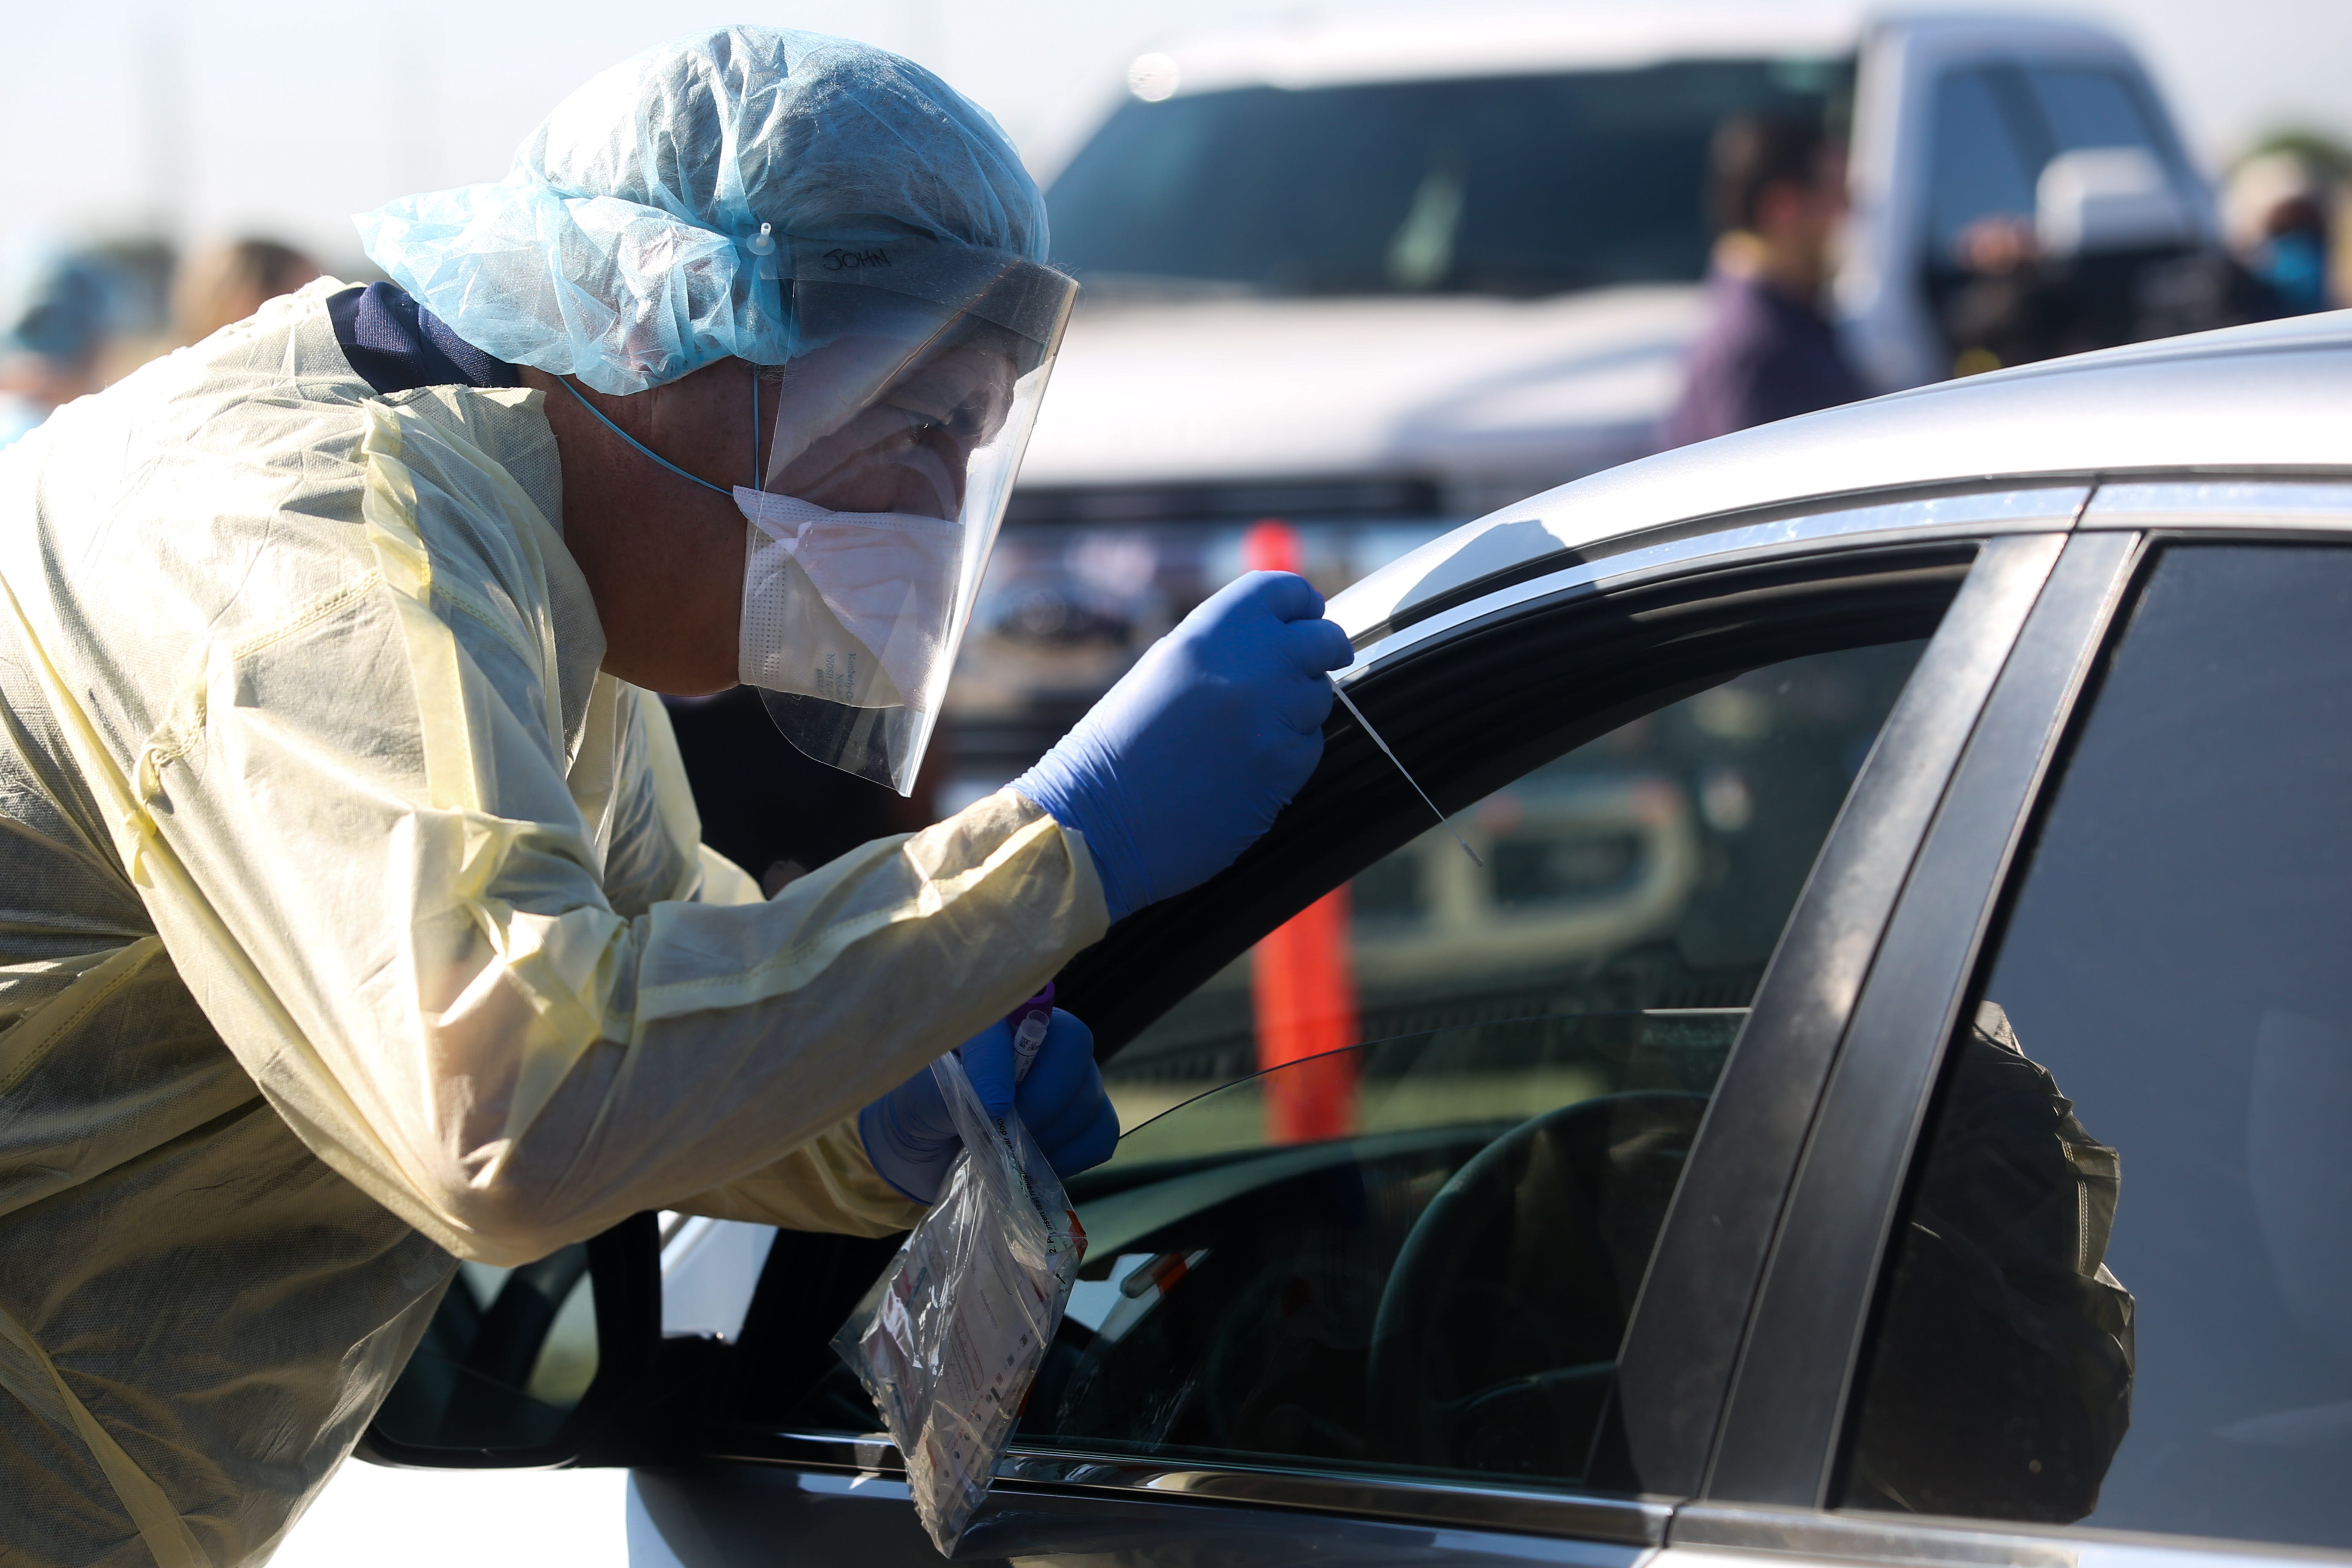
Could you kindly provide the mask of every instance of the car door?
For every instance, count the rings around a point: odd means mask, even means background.
[[[2087,490],[2015,489],[1663,530],[1469,588],[1418,624],[1384,627],[1347,678],[1351,694],[1484,860],[1475,866],[1352,720],[1334,718],[1325,764],[1268,837],[1210,885],[1132,918],[1061,977],[1066,1002],[1094,1024],[1129,1132],[1114,1162],[1071,1184],[1095,1248],[995,1488],[959,1555],[1077,1562],[1523,1561],[1527,1552],[1627,1565],[1663,1541],[1672,1502],[1698,1494],[1780,1209],[1858,987],[1934,805]],[[887,1258],[889,1244],[779,1234],[740,1331],[667,1459],[635,1475],[632,1549],[648,1564],[933,1562],[868,1406],[825,1343]]]
[[[2342,1130],[2352,1105],[2352,999],[2342,941],[2352,926],[2352,829],[2340,805],[2352,773],[2352,489],[2336,483],[2110,483],[2095,496],[2005,669],[1924,844],[1851,1020],[1757,1304],[1701,1498],[1676,1515],[1668,1559],[1739,1554],[1907,1563],[2267,1557],[2280,1550],[2352,1552],[2352,1167]]]

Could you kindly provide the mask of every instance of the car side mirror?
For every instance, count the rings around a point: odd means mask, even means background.
[[[659,1232],[656,1216],[647,1212],[532,1263],[509,1269],[462,1262],[415,1351],[357,1447],[358,1457],[380,1464],[408,1468],[533,1468],[569,1463],[614,1463],[634,1447],[661,1341]]]
[[[2036,241],[2043,255],[2067,257],[2185,247],[2194,244],[2199,237],[2191,213],[2158,157],[2143,147],[2127,146],[2074,150],[2053,158],[2042,172],[2037,185]]]

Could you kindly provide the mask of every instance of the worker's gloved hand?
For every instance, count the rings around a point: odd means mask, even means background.
[[[1229,864],[1265,831],[1310,774],[1322,752],[1321,727],[1334,700],[1327,671],[1346,667],[1354,658],[1346,634],[1324,617],[1322,597],[1293,573],[1247,574],[1204,602],[1151,648],[1061,742],[1011,787],[1085,837],[1100,877],[1113,920],[1201,883]]]
[[[957,1048],[967,1075],[992,1116],[1014,1110],[1059,1176],[1067,1176],[1108,1160],[1118,1139],[1118,1122],[1094,1061],[1092,1032],[1076,1017],[1057,1009],[1029,1070],[1016,1087],[1012,1027],[1004,1021],[992,1025]],[[930,1068],[926,1067],[859,1113],[860,1138],[877,1173],[904,1195],[926,1205],[936,1202],[962,1143]]]

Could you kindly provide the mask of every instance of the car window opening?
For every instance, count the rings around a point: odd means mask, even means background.
[[[1575,747],[1455,815],[1466,858],[1445,826],[1427,827],[1298,913],[1131,1040],[1104,1068],[1128,1133],[1114,1162],[1071,1183],[1090,1249],[1065,1327],[1034,1388],[1016,1441],[1069,1451],[1423,1475],[1502,1476],[1603,1489],[1626,1484],[1607,1438],[1619,1339],[1700,1119],[1803,879],[1923,646],[1916,639],[1790,658],[1733,675]],[[867,1429],[854,1387],[827,1372],[787,1421],[796,1429]],[[1423,798],[1398,791],[1399,808],[1427,823]]]

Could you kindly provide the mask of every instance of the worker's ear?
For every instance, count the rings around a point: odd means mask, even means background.
[[[365,1460],[404,1468],[512,1468],[644,1462],[666,1423],[655,1418],[650,1403],[664,1380],[654,1375],[661,1343],[660,1235],[656,1215],[642,1213],[588,1242],[572,1244],[537,1262],[509,1269],[463,1262],[420,1342],[355,1452]]]

